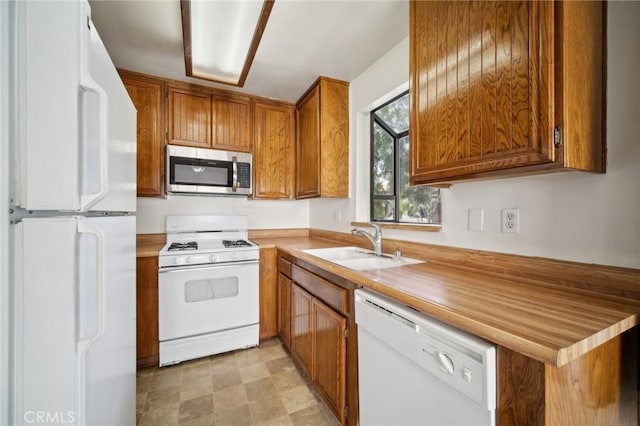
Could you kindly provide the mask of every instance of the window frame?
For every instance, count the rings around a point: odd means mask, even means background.
[[[370,220],[377,222],[386,223],[413,224],[410,222],[400,222],[398,217],[400,209],[399,184],[400,176],[398,164],[399,152],[399,140],[409,135],[409,127],[403,132],[397,133],[391,128],[380,118],[374,113],[376,112],[401,98],[409,94],[409,90],[407,90],[392,98],[381,105],[370,111],[370,156],[369,173],[370,181],[369,200]],[[374,175],[373,171],[374,163],[373,147],[374,143],[374,124],[378,125],[393,137],[393,160],[394,170],[393,195],[378,195],[374,194]],[[374,200],[394,200],[394,220],[386,220],[374,219]]]

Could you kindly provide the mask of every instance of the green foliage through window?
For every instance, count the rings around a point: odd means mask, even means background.
[[[421,186],[409,186],[409,94],[406,92],[371,112],[371,220],[378,221],[409,223],[440,224],[441,218],[440,189]]]

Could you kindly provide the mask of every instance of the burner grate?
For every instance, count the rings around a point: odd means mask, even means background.
[[[246,241],[244,240],[223,240],[222,242],[225,248],[247,247],[251,247],[252,245]]]
[[[198,248],[198,243],[195,241],[191,241],[187,242],[179,242],[181,243],[175,242],[173,243],[169,246],[168,251],[192,250],[197,250]]]

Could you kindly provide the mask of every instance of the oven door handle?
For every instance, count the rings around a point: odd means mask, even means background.
[[[233,192],[237,192],[238,182],[238,172],[237,157],[233,155],[232,160],[232,175],[233,173],[232,182],[232,190]]]
[[[260,262],[257,260],[248,260],[244,261],[241,261],[224,263],[214,264],[188,265],[174,266],[159,268],[159,273],[168,273],[188,271],[192,270],[213,269],[217,269],[223,267],[234,267],[244,265],[258,264]]]

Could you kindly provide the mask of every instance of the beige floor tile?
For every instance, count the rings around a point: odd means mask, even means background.
[[[270,376],[253,382],[245,383],[244,385],[249,402],[252,401],[276,394],[276,390]]]
[[[178,424],[179,403],[172,403],[170,404],[166,404],[146,411],[141,415],[139,423],[140,426],[173,426]]]
[[[180,384],[181,380],[181,368],[173,366],[175,367],[166,367],[169,369],[164,369],[159,371],[154,375],[149,387],[149,390],[154,390],[172,386]]]
[[[238,385],[242,383],[241,377],[237,368],[236,368],[230,372],[216,375],[212,375],[212,380],[213,392],[218,391],[226,388],[232,386]]]
[[[208,414],[210,415],[203,416],[196,419],[184,422],[180,422],[179,425],[182,426],[214,426],[215,424],[215,415],[213,414]]]
[[[234,357],[224,357],[217,359],[211,361],[210,368],[211,374],[214,375],[229,373],[237,370],[236,362]]]
[[[145,376],[138,376],[136,380],[136,392],[139,393],[145,393],[149,391],[150,387],[150,385],[153,379],[153,375],[147,375]]]
[[[265,348],[273,346],[281,346],[282,344],[280,340],[276,337],[277,338],[273,338],[266,340],[262,341],[259,346],[259,348]]]
[[[304,384],[299,386],[298,386],[279,393],[283,405],[289,414],[311,406],[318,405],[315,397],[309,390],[307,386]]]
[[[296,369],[295,365],[290,357],[285,355],[281,357],[270,360],[265,363],[267,368],[272,375],[285,371],[291,371]]]
[[[150,391],[147,396],[145,407],[145,410],[158,409],[168,405],[178,403],[180,395],[180,387],[176,385],[165,388]]]
[[[137,393],[136,398],[136,412],[140,413],[144,411],[147,397],[148,394],[145,392],[141,393]]]
[[[137,370],[136,374],[138,378],[141,377],[145,377],[152,376],[156,373],[157,367],[153,366],[155,367],[148,367],[142,368]]]
[[[185,401],[197,397],[214,393],[213,392],[213,387],[211,377],[207,375],[207,377],[182,383],[180,387],[180,401]]]
[[[250,365],[261,362],[264,362],[259,352],[256,350],[249,349],[239,354],[236,358],[236,364],[238,367],[242,367]]]
[[[236,385],[213,393],[214,411],[218,412],[248,404],[247,396],[244,385]]]
[[[250,410],[255,424],[268,424],[268,422],[286,415],[287,414],[278,395],[271,395],[249,403]]]
[[[179,411],[179,422],[184,422],[193,420],[203,416],[214,413],[213,398],[212,394],[209,394],[180,402]]]
[[[329,424],[317,405],[314,405],[303,409],[292,413],[291,412],[289,416],[294,426],[329,426]]]
[[[216,426],[253,426],[254,424],[249,406],[248,404],[228,410],[215,413],[215,422]]]
[[[291,371],[285,371],[272,375],[271,378],[277,391],[279,392],[299,386],[305,383],[304,379],[300,372],[296,369]]]
[[[211,364],[208,359],[195,364],[190,365],[182,367],[182,380],[183,382],[199,378],[205,376],[211,376]]]
[[[270,374],[264,362],[260,362],[242,367],[238,367],[243,384],[244,383],[252,382],[269,376]]]
[[[264,360],[268,360],[280,358],[284,356],[288,356],[287,352],[286,351],[283,346],[279,345],[275,346],[276,345],[269,347],[264,349],[264,350],[261,354]]]
[[[292,426],[292,422],[289,416],[285,414],[285,416],[260,422],[259,422],[254,423],[258,426]]]

